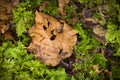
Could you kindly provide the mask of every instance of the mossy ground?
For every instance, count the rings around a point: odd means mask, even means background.
[[[59,5],[59,4],[57,0],[27,0],[23,1],[21,0],[17,6],[17,7],[12,10],[13,15],[12,19],[8,20],[7,20],[10,24],[10,28],[6,31],[11,33],[9,37],[4,35],[5,33],[0,32],[0,80],[113,80],[120,79],[120,73],[119,75],[120,69],[120,65],[119,61],[120,55],[120,34],[119,36],[120,30],[120,1],[118,0],[97,0],[93,1],[89,0],[72,0],[67,4],[63,5],[65,10],[64,13],[65,15],[60,14],[59,9],[58,11]],[[62,19],[64,20],[76,30],[78,38],[78,40],[74,48],[74,50],[73,55],[69,58],[65,60],[68,64],[72,65],[72,67],[68,67],[61,65],[61,64],[55,67],[52,67],[46,66],[39,61],[35,60],[34,61],[34,56],[33,54],[28,52],[26,48],[29,44],[31,40],[27,33],[27,31],[34,23],[34,14],[35,10],[37,10],[47,14],[53,16],[58,19]],[[101,37],[100,37],[98,33],[97,37],[93,31],[93,30],[96,25],[98,25],[103,26],[106,31],[106,35]],[[87,22],[86,19],[91,18],[91,21]],[[0,31],[5,30],[2,28],[0,28]],[[41,11],[40,6],[44,8]],[[94,21],[97,19],[99,21]]]

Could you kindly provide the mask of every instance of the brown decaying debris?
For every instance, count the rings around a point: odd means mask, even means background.
[[[36,11],[35,14],[36,15],[35,20],[35,25],[34,25],[30,28],[28,32],[31,38],[32,38],[32,42],[30,44],[28,48],[28,51],[33,52],[35,56],[35,59],[42,60],[40,61],[47,65],[54,66],[55,66],[60,63],[60,61],[66,58],[70,57],[73,51],[73,48],[75,44],[77,39],[76,34],[76,32],[67,24],[63,21],[62,20],[58,21],[58,20],[50,16],[40,12]]]
[[[61,15],[63,16],[67,15],[64,13],[66,13],[65,10],[65,5],[69,3],[71,1],[69,0],[58,0],[58,6],[59,6],[58,10]]]
[[[0,34],[2,35],[3,39],[4,40],[9,39],[10,40],[14,40],[14,36],[12,35],[12,31],[14,31],[13,28],[13,24],[12,26],[13,22],[13,15],[12,10],[15,6],[12,5],[16,2],[14,1],[18,1],[17,0],[11,1],[13,0],[1,0],[0,3]]]

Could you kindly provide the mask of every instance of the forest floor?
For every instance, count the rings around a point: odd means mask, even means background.
[[[51,1],[47,0],[38,0],[34,1],[26,0],[27,1],[21,0],[14,0],[16,1],[8,0],[1,0],[0,3],[0,80],[26,79],[31,80],[60,80],[103,80],[120,79],[120,73],[119,75],[120,67],[119,59],[120,55],[120,10],[119,1],[105,1],[107,0],[96,1],[84,0],[86,1],[78,0],[55,0]]]

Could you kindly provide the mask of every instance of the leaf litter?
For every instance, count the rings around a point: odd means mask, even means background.
[[[73,51],[73,47],[75,44],[77,39],[76,36],[76,32],[67,24],[62,20],[58,20],[48,15],[36,11],[35,24],[30,28],[28,32],[31,38],[32,38],[32,42],[30,44],[28,48],[29,51],[34,53],[35,57],[35,59],[37,59],[44,63],[44,64],[52,66],[55,66],[59,64],[61,60],[63,60],[71,56]],[[8,4],[10,5],[6,5],[10,7],[6,7],[2,7],[2,10],[0,6],[0,12],[3,12],[7,11],[7,16],[6,13],[0,13],[0,33],[4,34],[4,39],[13,39],[13,36],[10,31],[9,33],[10,27],[9,23],[6,23],[6,21],[11,22],[8,20],[10,20],[12,16],[11,15],[11,5],[12,3]],[[103,26],[99,25],[99,20],[97,20],[91,16],[88,18],[84,18],[82,22],[84,24],[86,22],[91,22],[93,23],[92,27],[93,31],[93,33],[95,37],[99,42],[103,43],[105,42],[105,38],[106,30]],[[59,4],[58,3],[59,9],[58,7],[59,12],[63,17],[66,13],[64,9],[65,7],[69,2],[69,0],[58,0]],[[47,6],[47,2],[43,4],[44,6],[39,10],[41,11]],[[99,67],[99,66],[97,66],[98,68],[95,69],[96,72],[98,69],[100,72],[106,72],[106,70],[103,71],[99,70]],[[16,0],[18,2],[13,4],[18,5],[19,1],[20,0]],[[73,18],[73,19],[77,20],[74,18]],[[85,27],[84,25],[83,27]],[[88,27],[88,24],[87,25]]]
[[[72,28],[73,27],[71,27],[63,21],[62,20],[58,20],[54,18],[53,17],[43,13],[36,11],[35,14],[36,15],[35,18],[35,24],[30,28],[28,32],[31,38],[32,38],[32,42],[30,44],[28,48],[29,51],[34,53],[35,57],[35,59],[37,59],[41,60],[44,64],[52,66],[55,66],[59,64],[61,60],[62,60],[71,56],[73,51],[73,48],[76,43],[77,38],[76,33]]]
[[[16,2],[17,1],[19,2],[19,0],[17,0],[13,1],[1,0],[0,3],[0,35],[1,33],[4,40],[9,39],[10,40],[14,40],[14,37],[12,33],[14,33],[13,30],[14,32],[13,27],[13,14],[12,16],[13,12],[12,14],[13,7],[14,9],[18,4],[18,3],[15,5],[14,5]]]

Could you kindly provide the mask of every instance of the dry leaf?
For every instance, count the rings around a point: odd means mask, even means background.
[[[93,33],[95,34],[95,38],[100,42],[104,44],[106,40],[105,41],[106,29],[102,28],[104,27],[100,25],[97,25],[93,27]]]
[[[14,7],[18,7],[18,5],[20,1],[21,0],[12,0],[12,6]]]
[[[9,31],[8,31],[3,34],[4,40],[8,40],[7,39],[15,41],[14,40],[14,38],[11,32]]]
[[[55,66],[60,63],[61,60],[71,56],[72,52],[73,52],[73,48],[75,44],[77,39],[76,34],[76,32],[67,24],[63,21],[62,20],[58,21],[58,20],[48,15],[41,13],[40,13],[36,11],[35,24],[36,25],[34,25],[30,28],[28,32],[29,34],[32,39],[32,41],[29,46],[28,49],[30,52],[34,52],[35,56],[36,59],[40,59],[44,64],[48,65]]]
[[[5,1],[7,0],[1,0],[0,3],[0,33],[4,33],[10,28],[9,23],[10,21],[8,20],[11,20],[12,14],[12,9],[11,4],[13,3],[9,2]]]
[[[64,9],[65,5],[69,3],[71,1],[69,0],[58,0],[59,5],[58,3],[59,7],[58,9],[60,14],[64,16],[65,14],[65,10]]]
[[[104,26],[97,25],[93,28],[93,32],[98,35],[101,36],[105,37],[106,31],[107,30],[102,27]]]
[[[5,33],[9,28],[9,26],[8,25],[0,24],[0,33]]]
[[[39,11],[43,11],[45,9],[48,4],[48,2],[46,1],[44,2],[43,2],[39,8]]]
[[[8,17],[9,15],[8,14],[12,13],[12,5],[11,7],[12,3],[10,2],[8,2],[4,0],[1,0],[0,3],[0,17],[1,19],[3,14],[4,15]]]
[[[99,23],[99,19],[94,18],[92,17],[93,15],[92,11],[90,11],[90,10],[85,8],[84,10],[83,8],[82,15],[83,18],[81,20],[82,23],[85,28],[92,28],[93,29],[93,33],[96,39],[100,42],[104,44],[106,40],[105,41],[106,30],[103,25],[102,27]]]
[[[102,69],[101,71],[98,65],[94,65],[92,66],[93,70],[95,70],[96,73],[99,74],[104,70]]]
[[[96,73],[96,74],[105,73],[103,74],[107,77],[111,77],[112,75],[111,71],[110,71],[106,69],[100,69],[100,67],[96,64],[97,65],[93,65],[92,68]]]

